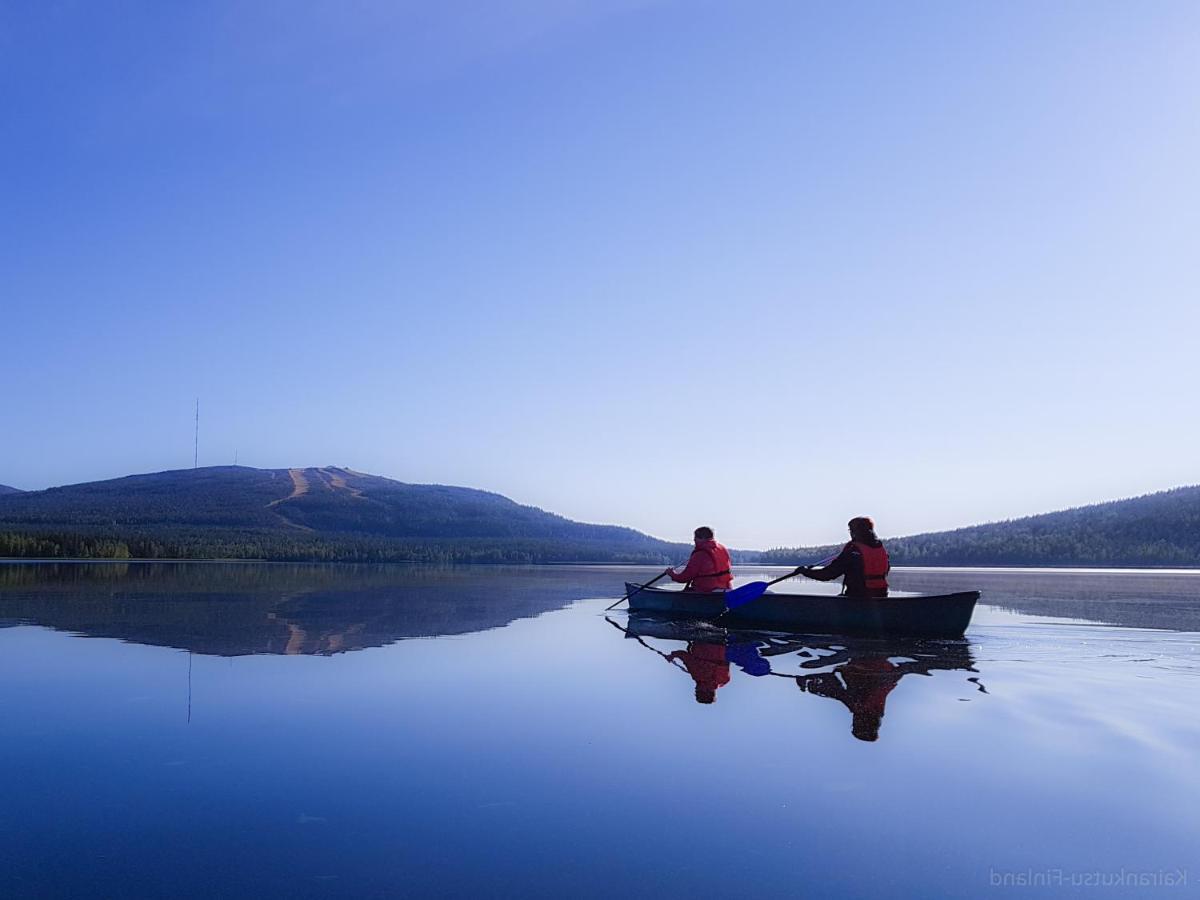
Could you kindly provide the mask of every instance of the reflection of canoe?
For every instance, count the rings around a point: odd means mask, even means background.
[[[958,637],[965,632],[979,596],[977,590],[944,594],[913,594],[898,592],[885,599],[857,599],[826,594],[779,594],[768,592],[758,599],[722,616],[721,624],[757,626],[814,633],[907,635]],[[636,584],[626,583],[626,590],[633,593],[629,600],[630,610],[682,617],[711,619],[725,612],[722,592],[705,593],[655,588],[638,589]]]
[[[728,629],[699,619],[666,617],[662,614],[650,614],[631,611],[622,629],[628,637],[643,637],[665,640],[689,642],[694,641],[724,643],[731,637]],[[757,636],[758,632],[746,631],[747,640]]]
[[[723,627],[699,618],[671,618],[661,613],[631,612],[619,628],[630,638],[650,638],[677,642],[758,643],[765,658],[786,655],[799,650],[819,651],[819,655],[801,664],[801,668],[817,668],[830,664],[830,657],[878,655],[940,661],[932,668],[954,668],[971,669],[973,662],[967,639],[923,636],[814,633],[745,626]]]

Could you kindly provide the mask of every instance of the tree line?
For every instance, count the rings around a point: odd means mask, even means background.
[[[275,533],[254,533],[102,534],[66,531],[26,532],[0,531],[0,557],[34,559],[96,559],[115,560],[138,559],[233,559],[297,562],[414,563],[478,563],[517,564],[601,562],[659,565],[672,561],[665,552],[652,548],[620,548],[605,542],[470,539],[406,541],[369,536],[337,537],[279,535]]]
[[[1200,488],[1190,486],[1141,497],[948,531],[889,539],[885,542],[894,565],[918,566],[995,566],[1200,567]],[[821,559],[836,547],[774,548],[763,553],[760,562],[772,565],[797,565]]]

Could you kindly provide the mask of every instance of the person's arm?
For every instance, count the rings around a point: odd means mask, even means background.
[[[702,568],[707,562],[707,554],[697,550],[692,552],[686,565],[683,570],[677,573],[672,569],[668,569],[667,573],[672,580],[679,583],[686,583],[703,574]]]
[[[818,568],[807,566],[801,566],[795,571],[805,576],[823,582],[830,581],[845,575],[851,564],[851,549],[847,545],[834,560],[824,567]]]

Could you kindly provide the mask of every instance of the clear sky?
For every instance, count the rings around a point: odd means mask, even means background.
[[[1193,2],[886,3],[509,0],[434,2],[93,2],[0,3],[0,482],[28,489],[191,465],[193,399],[201,397],[201,464],[342,465],[403,480],[480,486],[581,520],[622,523],[674,540],[709,522],[730,546],[757,547],[837,540],[851,514],[873,514],[883,536],[946,528],[1198,482],[1200,307],[1200,5]]]

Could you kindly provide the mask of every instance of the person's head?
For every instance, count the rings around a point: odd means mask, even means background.
[[[716,689],[711,687],[702,686],[697,684],[695,690],[695,698],[698,703],[707,704],[711,704],[715,702],[716,696]]]
[[[848,526],[852,539],[870,542],[877,541],[873,519],[864,516],[853,518],[848,522]]]
[[[714,539],[714,532],[712,528],[707,526],[700,526],[694,530],[694,540],[697,543]]]
[[[874,742],[878,740],[882,717],[876,713],[860,711],[852,713],[852,735],[860,741],[869,742]]]

